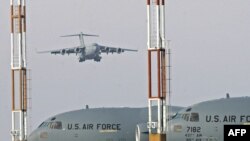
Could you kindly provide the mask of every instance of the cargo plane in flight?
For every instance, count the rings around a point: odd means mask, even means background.
[[[29,141],[148,141],[148,130],[147,126],[148,116],[148,107],[143,108],[90,108],[63,113],[51,117],[41,123],[38,128],[33,131],[28,138]],[[206,101],[184,108],[180,107],[171,107],[172,111],[169,115],[170,118],[166,119],[168,124],[167,135],[167,141],[224,141],[224,125],[242,125],[250,123],[250,97],[228,98],[219,99]],[[158,109],[154,108],[153,111]]]
[[[50,53],[55,55],[59,54],[63,55],[68,54],[74,54],[79,57],[78,58],[79,62],[83,62],[87,60],[93,60],[97,62],[100,62],[102,58],[101,55],[101,53],[107,53],[105,54],[114,53],[118,53],[118,54],[122,53],[126,51],[131,51],[135,52],[138,50],[131,49],[127,49],[123,48],[106,46],[100,45],[96,43],[93,43],[89,45],[85,45],[83,37],[86,36],[98,37],[98,35],[83,34],[82,32],[78,34],[77,34],[62,36],[60,37],[65,37],[78,36],[80,41],[80,46],[75,47],[71,48],[66,48],[53,50],[47,51],[40,51],[37,53]]]

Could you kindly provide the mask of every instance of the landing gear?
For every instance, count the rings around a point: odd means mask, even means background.
[[[99,62],[100,62],[101,58],[100,56],[96,56],[94,59],[94,61]]]
[[[79,57],[79,62],[84,62],[85,60],[85,58]]]

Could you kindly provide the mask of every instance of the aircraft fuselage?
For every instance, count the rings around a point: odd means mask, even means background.
[[[100,46],[99,48],[98,44],[92,44],[90,45],[85,47],[84,50],[85,51],[82,51],[79,55],[79,62],[82,62],[88,60],[93,60],[97,62],[99,62],[101,60],[100,51]]]
[[[69,112],[57,115],[50,118],[43,122],[29,137],[29,141],[90,141],[144,141],[148,141],[148,135],[149,135],[147,126],[148,116],[148,108],[105,108],[87,109]],[[168,121],[167,134],[167,141],[224,141],[224,125],[239,125],[248,124],[250,121],[250,97],[242,97],[240,98],[218,99],[199,103],[186,108],[179,108],[172,111],[180,111]],[[153,117],[152,119],[157,119],[157,117]]]
[[[179,141],[224,141],[224,125],[242,125],[250,122],[250,109],[247,107],[250,107],[250,97],[244,97],[242,98],[234,98],[222,99],[200,103],[182,110],[169,122],[170,126],[170,130],[168,132],[168,141],[178,140]]]

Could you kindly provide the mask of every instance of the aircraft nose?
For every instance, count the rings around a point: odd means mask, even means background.
[[[28,141],[39,141],[39,135],[37,131],[35,131],[31,133],[28,137]]]

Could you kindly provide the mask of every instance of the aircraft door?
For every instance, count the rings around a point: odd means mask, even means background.
[[[218,139],[219,135],[219,132],[218,127],[217,125],[213,127],[213,135],[215,136],[210,136],[208,139],[208,141],[219,141],[219,137]]]
[[[210,125],[206,126],[206,128],[207,129],[203,130],[203,137],[204,141],[218,141],[221,139],[219,138],[220,130],[219,131],[218,126],[214,124]],[[208,127],[210,126],[210,128]]]

